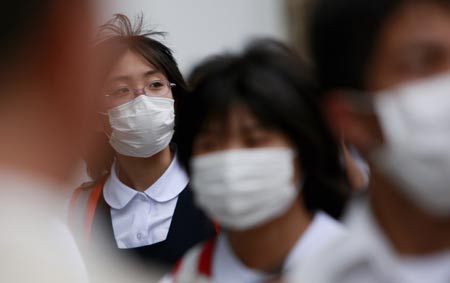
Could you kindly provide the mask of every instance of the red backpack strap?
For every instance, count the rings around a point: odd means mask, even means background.
[[[177,264],[174,269],[171,278],[173,283],[201,282],[211,282],[213,261],[213,256],[214,250],[216,243],[216,237],[195,247],[188,251],[183,257]]]
[[[205,243],[205,244],[202,249],[199,256],[198,269],[198,273],[209,278],[210,277],[212,276],[212,269],[213,253],[216,243],[216,238],[214,238]]]
[[[99,182],[98,182],[93,186],[83,186],[75,190],[70,201],[68,216],[69,224],[78,242],[83,250],[87,249],[89,242],[96,210],[106,178],[106,177]]]
[[[216,222],[213,223],[216,234],[217,237],[219,235],[221,230],[220,225]]]
[[[99,199],[103,190],[104,182],[106,181],[103,181],[96,185],[92,191],[89,197],[84,216],[84,241],[86,249],[89,242],[93,224],[95,216],[95,213]]]

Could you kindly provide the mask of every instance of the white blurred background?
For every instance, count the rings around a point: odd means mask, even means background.
[[[225,51],[237,51],[252,39],[260,37],[270,37],[284,41],[288,40],[288,18],[285,0],[97,0],[98,20],[100,25],[116,13],[123,13],[132,17],[142,11],[150,28],[154,28],[160,31],[164,31],[169,34],[163,42],[172,49],[183,73],[188,74],[192,67],[206,56]]]

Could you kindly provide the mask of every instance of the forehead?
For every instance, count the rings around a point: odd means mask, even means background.
[[[210,113],[210,117],[206,120],[204,126],[205,130],[212,129],[221,129],[221,130],[234,128],[247,125],[248,126],[252,125],[259,124],[259,122],[255,115],[248,109],[248,107],[240,103],[236,103],[231,105],[228,109],[224,109],[223,113]]]
[[[150,71],[156,71],[157,69],[156,67],[141,55],[130,50],[127,50],[121,55],[113,65],[108,75],[107,80],[117,77],[126,76],[140,76]]]
[[[377,90],[394,86],[398,84],[435,75],[446,72],[450,69],[450,5],[435,1],[408,1],[396,11],[388,17],[380,29],[370,61],[367,68],[366,81],[369,90]]]
[[[387,19],[381,31],[379,40],[384,42],[386,46],[391,48],[400,47],[406,44],[416,43],[418,41],[426,41],[450,43],[450,1],[447,5],[436,1],[411,1],[405,4]]]

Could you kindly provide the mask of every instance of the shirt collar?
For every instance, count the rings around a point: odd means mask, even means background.
[[[158,202],[166,202],[176,197],[185,189],[189,182],[189,179],[184,169],[180,165],[176,156],[175,156],[171,163],[169,167],[157,181],[144,192],[147,195],[152,199]]]
[[[175,156],[169,166],[163,174],[157,181],[144,191],[144,193],[156,202],[166,202],[178,196],[188,184],[188,179],[187,175],[180,165],[176,156]],[[116,173],[116,164],[114,163],[111,169],[111,173],[104,186],[103,194],[106,202],[114,209],[123,209],[139,192],[122,183],[119,179]]]

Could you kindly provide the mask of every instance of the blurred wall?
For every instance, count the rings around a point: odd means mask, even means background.
[[[168,37],[163,41],[172,48],[184,74],[188,73],[194,64],[206,56],[227,50],[238,50],[252,38],[263,37],[271,37],[282,40],[287,42],[288,37],[286,1],[282,0],[97,0],[98,19],[99,23],[104,22],[114,14],[120,12],[132,17],[142,10],[151,28],[168,32]]]

